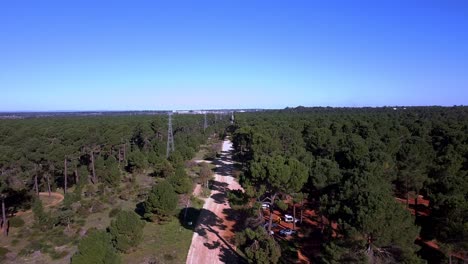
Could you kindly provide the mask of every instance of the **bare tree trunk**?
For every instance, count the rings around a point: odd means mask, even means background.
[[[296,230],[296,205],[293,200],[293,230]]]
[[[303,209],[301,206],[300,214],[300,218],[301,218],[300,222],[302,225],[303,219]]]
[[[94,159],[94,153],[95,152],[91,151],[91,157],[92,173],[92,178],[93,184],[96,184],[97,183],[96,178],[95,168]]]
[[[300,222],[302,225],[303,221],[303,209],[304,203],[302,199],[301,204],[300,216],[301,214],[300,218],[301,218]]]
[[[74,173],[75,175],[75,184],[78,184],[80,179],[79,176],[79,175],[77,167],[78,167],[78,163],[75,163]]]
[[[375,263],[374,256],[372,248],[372,244],[369,241],[369,239],[368,239],[368,243],[366,252],[368,257],[368,263],[372,264]]]
[[[324,216],[319,212],[320,216],[320,220],[321,220],[320,224],[321,234],[325,233],[324,232],[325,226]]]
[[[8,232],[8,228],[6,216],[5,201],[4,203],[5,198],[3,196],[2,198],[2,227],[4,235],[6,236],[8,235],[7,230]]]
[[[272,208],[274,204],[277,194],[276,192],[271,196],[271,200],[270,203],[271,201],[270,212],[269,222],[268,229],[268,234],[271,234],[271,230],[273,217],[273,210]]]
[[[49,198],[51,195],[51,189],[50,185],[49,174],[48,173],[46,178],[47,180],[47,184],[48,188]]]
[[[126,159],[126,143],[124,143],[123,148],[123,159],[124,165],[125,167]]]
[[[68,193],[67,192],[68,177],[67,174],[68,174],[67,171],[67,158],[65,158],[64,161],[64,194]]]
[[[418,203],[419,191],[418,189],[415,193],[415,215],[417,218],[418,214]]]
[[[409,198],[408,183],[408,177],[406,174],[405,180],[406,184],[405,188],[406,194],[406,207],[409,208]]]
[[[35,180],[35,184],[34,188],[35,186],[35,191],[37,196],[39,195],[38,180],[37,170],[36,169]]]
[[[121,168],[121,157],[122,159],[121,154],[121,148],[119,145],[118,154],[118,164],[120,170]]]

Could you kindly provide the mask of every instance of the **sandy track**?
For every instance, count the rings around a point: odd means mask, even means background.
[[[197,223],[187,258],[186,264],[204,264],[227,263],[239,263],[238,258],[235,252],[235,247],[232,242],[233,234],[233,226],[235,223],[235,218],[226,197],[226,191],[229,189],[233,190],[242,188],[235,180],[232,176],[232,167],[233,165],[231,156],[232,144],[228,139],[223,142],[222,154],[220,158],[213,162],[217,166],[214,180],[211,189],[211,193],[210,197],[206,199]]]
[[[44,205],[44,208],[51,207],[55,206],[61,203],[64,199],[64,195],[60,193],[55,192],[51,192],[50,195],[50,197],[54,199],[51,203]],[[29,210],[25,211],[22,211],[15,213],[15,216],[19,216],[33,212],[31,211],[33,210]],[[47,192],[39,192],[39,196],[45,197],[49,197],[49,193]]]

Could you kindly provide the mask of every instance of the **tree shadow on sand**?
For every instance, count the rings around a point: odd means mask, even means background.
[[[211,180],[209,185],[211,190],[213,190],[221,192],[225,192],[227,190],[228,184],[228,183],[216,181],[215,180]]]
[[[248,262],[230,245],[223,237],[221,237],[217,231],[208,226],[207,231],[215,234],[218,238],[217,242],[221,244],[221,246],[220,253],[221,251],[220,260],[224,263],[233,263],[231,264],[241,263],[243,264]]]
[[[224,246],[222,246],[220,250],[221,252],[220,261],[227,264],[243,264],[248,262],[245,259],[232,249],[228,247]]]
[[[242,231],[245,229],[245,222],[240,220],[245,219],[249,214],[244,210],[237,210],[230,208],[226,208],[221,212],[225,215],[225,219],[234,223],[232,226],[231,231],[234,233]]]
[[[203,208],[199,209],[191,207],[181,210],[178,217],[181,224],[184,228],[189,229],[197,233],[201,236],[206,236],[207,233],[206,230],[208,228],[216,227],[221,230],[224,230],[228,227],[222,223],[224,221],[211,211]]]
[[[205,246],[209,249],[214,249],[218,248],[221,244],[219,241],[215,241],[211,244],[207,242],[203,244],[205,245],[203,246]]]
[[[223,220],[216,215],[211,211],[203,208],[199,209],[191,207],[180,210],[179,217],[179,221],[184,228],[191,230],[201,236],[207,236],[208,233],[216,234],[217,240],[210,243],[206,242],[204,246],[211,250],[221,247],[220,249],[221,253],[220,260],[225,263],[246,263],[244,259],[238,254],[228,241],[223,238],[215,228],[219,230],[226,230],[227,226],[223,224]]]
[[[211,197],[214,201],[215,203],[220,204],[225,204],[227,201],[227,197],[225,193],[216,193],[212,195],[211,196]]]

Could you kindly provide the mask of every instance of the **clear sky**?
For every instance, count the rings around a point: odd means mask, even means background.
[[[309,106],[464,105],[468,104],[468,1],[411,1],[273,1],[236,0],[108,1],[36,1],[13,0],[0,2],[0,111],[195,109],[230,108],[281,108],[300,105]]]

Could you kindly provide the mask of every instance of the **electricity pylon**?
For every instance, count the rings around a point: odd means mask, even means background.
[[[168,132],[166,156],[166,158],[168,158],[171,152],[175,151],[174,139],[172,125],[172,113],[169,113],[168,116],[169,117],[168,122]]]

